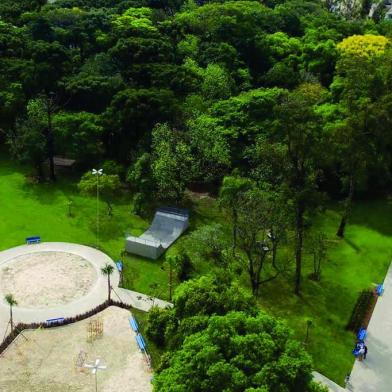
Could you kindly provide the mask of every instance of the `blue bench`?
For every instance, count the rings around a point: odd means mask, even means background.
[[[148,347],[147,346],[145,341],[144,340],[143,336],[139,333],[138,335],[142,343],[144,348]]]
[[[366,339],[367,333],[366,329],[364,328],[360,328],[357,335],[358,340],[362,342]]]
[[[384,290],[384,286],[383,284],[379,284],[378,286],[377,284],[376,291],[377,295],[380,296],[383,294]]]
[[[144,341],[140,334],[137,334],[135,338],[138,345],[141,351],[144,352],[146,351],[146,349]]]
[[[133,316],[129,318],[129,321],[130,325],[134,332],[138,333],[139,329],[138,324],[135,318]]]
[[[31,244],[36,244],[41,242],[41,237],[39,236],[30,236],[32,237],[27,237],[26,240],[26,244],[30,245]]]
[[[123,262],[121,260],[117,260],[119,261],[115,261],[117,262],[115,263],[118,271],[121,273],[123,270]]]
[[[46,320],[46,324],[49,325],[57,324],[61,324],[63,323],[65,319],[62,317],[58,318],[54,318]]]

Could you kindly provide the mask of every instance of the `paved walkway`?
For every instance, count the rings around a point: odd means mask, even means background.
[[[368,352],[367,359],[361,362],[356,361],[352,370],[350,380],[350,390],[357,392],[388,392],[392,391],[392,384],[391,380],[392,370],[392,264],[387,273],[384,283],[385,292],[378,300],[367,330],[368,332],[366,343],[368,347]]]
[[[392,370],[392,263],[386,275],[384,283],[385,290],[383,296],[379,297],[367,330],[367,334],[366,343],[368,347],[368,352],[367,359],[361,362],[356,360],[350,376],[350,380],[345,390],[322,375],[314,371],[314,379],[329,387],[330,391],[337,392],[345,391],[360,392],[388,392],[392,391],[392,384],[391,380]]]
[[[329,391],[334,392],[345,392],[346,390],[326,377],[321,374],[317,372],[313,372],[314,380],[321,383],[329,388]]]
[[[15,322],[43,322],[50,318],[65,317],[72,317],[92,309],[103,303],[107,298],[107,278],[101,274],[100,269],[107,263],[113,263],[112,259],[102,252],[96,249],[82,245],[68,243],[54,242],[48,242],[34,245],[25,245],[13,248],[0,252],[0,267],[14,258],[28,253],[37,252],[51,251],[72,253],[80,256],[89,261],[93,265],[97,272],[97,280],[87,294],[83,297],[75,301],[62,305],[52,307],[37,309],[29,309],[16,306],[14,309],[14,318]],[[170,303],[158,299],[154,299],[143,294],[124,289],[118,287],[119,281],[119,275],[116,268],[111,278],[111,282],[114,289],[113,299],[116,300],[116,294],[125,303],[133,307],[147,312],[154,305],[162,307],[171,306]],[[9,319],[9,307],[1,297],[0,300],[0,342],[2,341],[6,330]]]

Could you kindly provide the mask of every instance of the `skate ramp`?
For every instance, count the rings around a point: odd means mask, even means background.
[[[189,214],[187,210],[172,208],[161,208],[156,211],[154,218],[148,230],[143,233],[140,237],[129,235],[126,238],[125,248],[128,253],[136,254],[147,258],[156,259],[164,253],[182,234],[189,227]]]

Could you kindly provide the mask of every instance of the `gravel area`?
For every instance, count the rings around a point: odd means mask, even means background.
[[[44,252],[34,252],[21,255],[10,260],[0,267],[0,298],[8,293],[12,293],[18,302],[18,306],[25,308],[32,308],[36,309],[67,304],[85,296],[91,289],[97,280],[97,274],[95,269],[90,262],[78,255],[71,253],[46,251]]]

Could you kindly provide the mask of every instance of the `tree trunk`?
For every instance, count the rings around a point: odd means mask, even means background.
[[[232,233],[233,237],[233,246],[232,251],[233,255],[235,254],[235,250],[237,245],[237,223],[238,219],[237,212],[234,208],[233,210],[233,229]]]
[[[55,169],[54,162],[54,143],[52,130],[48,130],[47,139],[47,147],[49,163],[49,176],[51,181],[56,181]]]
[[[41,162],[37,162],[36,167],[37,172],[38,182],[42,182],[44,178],[43,167],[42,169],[42,164]]]
[[[109,217],[112,217],[113,215],[113,209],[112,204],[108,201],[106,201],[107,207],[107,213]]]
[[[276,239],[273,239],[272,242],[272,265],[275,270],[278,270],[276,263],[277,254],[278,242]]]
[[[256,278],[255,277],[251,280],[252,286],[252,293],[254,297],[257,297],[258,295],[259,285]]]
[[[12,333],[14,328],[13,321],[13,316],[12,305],[10,305],[10,317],[11,333]]]
[[[348,219],[351,212],[352,203],[354,192],[354,178],[353,174],[350,175],[349,186],[349,190],[348,195],[346,199],[343,213],[341,219],[339,227],[336,234],[338,237],[342,238],[344,237],[345,229],[347,222]]]
[[[108,275],[108,300],[109,304],[111,300],[111,288],[110,275]]]
[[[52,125],[52,117],[53,103],[50,98],[48,98],[47,105],[48,127],[46,136],[47,138],[47,148],[49,163],[49,172],[50,180],[54,182],[56,179],[54,161],[54,137]]]
[[[255,297],[257,295],[258,287],[256,279],[256,275],[254,269],[254,263],[252,257],[252,255],[248,252],[246,252],[246,253],[248,260],[248,271],[251,285],[252,289],[252,293]]]
[[[172,290],[173,274],[172,265],[170,261],[169,262],[169,301],[173,300],[172,299]]]
[[[295,256],[296,263],[295,280],[295,294],[298,295],[300,294],[301,283],[302,267],[302,258],[303,236],[303,219],[304,211],[303,202],[299,201],[297,206],[296,217],[296,223],[295,221],[296,229]]]

